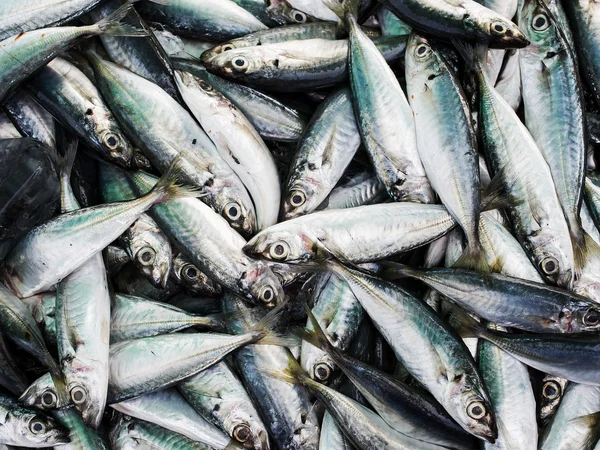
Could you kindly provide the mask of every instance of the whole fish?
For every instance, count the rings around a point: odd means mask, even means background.
[[[30,79],[27,86],[32,95],[66,127],[78,136],[87,146],[91,148],[102,158],[127,168],[131,167],[134,154],[134,149],[106,104],[103,100],[96,86],[74,65],[62,58],[57,57],[37,72],[35,76]]]
[[[400,17],[406,23],[423,32],[444,39],[461,39],[467,41],[477,41],[487,43],[490,48],[521,48],[527,46],[529,42],[521,30],[503,15],[493,11],[471,0],[456,1],[438,0],[384,0],[383,4]]]
[[[255,207],[258,231],[276,223],[280,198],[280,183],[274,160],[268,148],[247,118],[224,96],[203,80],[199,80],[189,73],[178,71],[176,75],[177,85],[186,103],[200,124],[214,143],[220,155],[240,178],[249,192]]]
[[[81,38],[104,34],[127,35],[133,36],[140,35],[140,31],[131,28],[121,24],[120,21],[131,7],[130,2],[109,16],[93,25],[78,27],[66,27],[44,28],[33,31],[22,32],[4,39],[0,42],[0,100],[2,100],[29,76],[56,56],[73,45]]]
[[[538,145],[551,171],[557,194],[570,230],[573,245],[576,267],[580,268],[584,264],[586,248],[586,234],[582,227],[579,217],[583,193],[587,144],[584,111],[583,89],[579,76],[578,65],[562,24],[555,19],[549,8],[545,7],[536,0],[527,0],[520,11],[518,22],[532,43],[529,47],[519,50],[519,56],[525,117],[525,124]],[[560,4],[555,1],[555,8],[561,8]],[[595,244],[588,238],[589,245]]]
[[[222,361],[179,383],[177,389],[195,410],[208,420],[221,429],[246,448],[258,450],[269,450],[267,431],[244,386],[226,362]]]
[[[203,0],[199,1],[189,0],[175,0],[167,3],[142,3],[139,8],[141,14],[150,20],[158,22],[166,25],[177,33],[189,37],[199,39],[206,38],[221,41],[244,35],[259,30],[267,29],[267,26],[250,13],[230,0]]]
[[[100,91],[132,140],[159,170],[165,171],[172,162],[178,158],[183,180],[188,184],[199,187],[205,201],[226,218],[230,224],[244,234],[251,235],[256,226],[254,208],[251,200],[240,179],[219,155],[215,145],[187,111],[157,85],[125,69],[107,61],[102,60],[93,54],[89,54],[97,78]]]
[[[209,71],[218,75],[235,80],[239,80],[251,86],[271,90],[287,91],[312,90],[331,86],[346,79],[348,75],[347,55],[348,51],[348,40],[306,39],[229,50],[211,57],[207,54],[202,54],[202,61]],[[387,36],[373,39],[375,44],[387,61],[393,61],[403,54],[406,47],[406,36]]]
[[[426,38],[412,33],[407,47],[406,60],[407,93],[414,115],[418,151],[431,185],[444,205],[460,225],[467,238],[467,249],[457,264],[482,270],[486,268],[486,262],[481,247],[479,233],[480,209],[480,193],[479,164],[477,156],[477,142],[467,102],[463,91],[453,70],[437,47]]]
[[[347,87],[343,87],[330,94],[322,103],[314,114],[299,144],[291,164],[282,205],[282,218],[285,220],[313,212],[331,192],[350,163],[360,145],[360,137],[351,100],[351,92]]]
[[[14,246],[4,261],[3,274],[4,281],[19,297],[27,297],[47,290],[78,268],[90,258],[104,248],[126,230],[140,215],[156,204],[177,198],[195,196],[198,192],[177,185],[177,169],[174,165],[156,185],[152,191],[138,199],[125,202],[106,204],[85,208],[60,215],[34,228]]]

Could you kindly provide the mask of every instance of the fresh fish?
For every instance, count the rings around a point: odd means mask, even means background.
[[[58,409],[52,412],[53,417],[68,431],[68,435],[69,443],[60,446],[61,450],[109,450],[108,446],[98,432],[86,426],[75,407],[66,407],[68,408]]]
[[[96,86],[74,65],[62,58],[57,57],[37,72],[35,76],[31,78],[27,85],[34,98],[66,127],[79,137],[87,146],[93,149],[98,156],[127,168],[131,167],[134,154],[134,150],[108,107],[103,100]]]
[[[187,105],[215,145],[219,154],[239,177],[250,194],[255,207],[258,231],[277,223],[278,207],[280,200],[280,184],[274,160],[268,148],[247,118],[224,96],[203,80],[196,79],[191,73],[177,71],[176,76],[177,85]]]
[[[197,295],[216,296],[221,293],[221,286],[208,277],[208,276],[181,254],[179,254],[173,261],[173,269],[171,275],[179,284],[189,291]]]
[[[221,431],[198,414],[175,389],[171,388],[160,391],[143,395],[135,398],[111,405],[112,408],[125,415],[151,423],[180,434],[194,441],[200,442],[217,450],[223,450],[228,446],[229,438]]]
[[[43,410],[52,410],[64,407],[70,402],[66,397],[60,398],[54,384],[50,373],[46,373],[33,382],[21,395],[19,398],[19,402],[32,407]],[[81,421],[81,415],[78,410],[76,413]]]
[[[139,216],[155,204],[183,197],[197,196],[197,192],[177,185],[177,168],[173,166],[156,185],[154,189],[144,196],[133,201],[99,205],[78,210],[60,215],[34,228],[14,246],[4,261],[3,273],[4,281],[19,297],[27,297],[47,290],[67,276],[121,235]]]
[[[447,62],[442,52],[425,37],[412,34],[407,47],[406,63],[407,94],[414,113],[418,151],[430,182],[442,202],[459,224],[466,236],[468,244],[464,255],[456,264],[484,270],[487,264],[481,249],[479,232],[480,210],[480,191],[479,164],[477,156],[477,141],[465,95],[452,68]]]
[[[121,24],[120,21],[131,7],[130,3],[125,5],[110,16],[92,25],[77,27],[66,27],[44,28],[32,31],[18,33],[0,41],[0,102],[10,93],[25,79],[60,53],[66,50],[82,38],[103,34],[128,35],[133,36],[140,35],[139,31]]]
[[[230,0],[203,0],[199,1],[189,0],[175,0],[164,4],[152,3],[142,3],[139,8],[141,15],[151,21],[155,21],[166,25],[178,34],[189,37],[199,39],[206,38],[221,41],[244,35],[268,28],[249,12]]]
[[[581,268],[584,264],[586,249],[586,234],[583,229],[579,218],[585,177],[586,149],[587,145],[584,112],[583,88],[579,78],[578,65],[561,23],[554,18],[550,11],[536,0],[525,0],[517,21],[532,43],[529,47],[520,50],[519,55],[526,126],[531,133],[550,168],[558,197],[570,230],[575,257],[576,268]],[[561,8],[558,2],[554,1],[555,7]],[[595,244],[588,238],[589,245]]]
[[[542,424],[546,425],[556,412],[563,398],[569,380],[551,375],[545,375],[542,382],[539,399],[539,419]]]
[[[346,261],[356,263],[380,260],[415,248],[431,242],[451,230],[457,224],[452,217],[443,206],[419,204],[406,202],[371,205],[339,210],[326,210],[303,216],[275,225],[259,233],[246,244],[244,251],[250,255],[280,262],[293,263],[311,262],[322,254],[322,243],[337,256]]]
[[[382,35],[386,36],[393,35],[409,35],[413,29],[405,23],[389,9],[381,5],[377,12],[377,17],[381,27]]]
[[[337,17],[328,7],[326,3],[322,0],[287,0],[290,5],[294,8],[307,14],[317,19],[327,21],[337,21]]]
[[[221,429],[246,448],[258,450],[269,450],[267,431],[244,386],[238,378],[225,362],[220,362],[179,383],[177,389],[195,410],[205,418]]]
[[[166,30],[153,28],[152,32],[173,64],[172,58],[179,58],[191,61],[199,60],[202,54],[202,53],[214,47],[214,42],[206,41],[202,41],[184,38],[177,36]]]
[[[237,232],[227,225],[224,219],[199,200],[188,199],[171,203],[159,208],[154,208],[151,214],[165,233],[194,265],[204,271],[209,277],[223,286],[243,295],[247,299],[266,306],[272,307],[283,301],[284,295],[279,279],[264,262],[252,260],[243,253],[242,249],[247,242]],[[137,171],[133,176],[133,180],[139,192],[147,192],[156,182],[156,177]]]
[[[347,55],[348,51],[348,40],[307,39],[283,42],[231,50],[211,57],[203,55],[201,60],[209,71],[218,75],[243,82],[251,86],[270,90],[291,91],[313,90],[331,86],[347,79],[348,75]],[[387,36],[373,39],[374,43],[387,61],[392,61],[403,55],[406,47],[406,36]]]
[[[275,27],[280,24],[274,20],[268,12],[267,3],[265,0],[233,0],[235,3],[251,13],[263,23],[270,27]]]
[[[184,70],[205,81],[227,97],[248,119],[263,138],[273,141],[290,142],[295,142],[299,140],[306,126],[305,120],[297,110],[285,105],[275,98],[255,89],[226,80],[210,73],[199,62],[179,59],[173,59],[173,63],[178,70]]]
[[[157,85],[114,64],[100,59],[95,55],[90,54],[100,90],[128,135],[158,169],[164,172],[177,158],[184,182],[199,188],[204,200],[227,219],[229,223],[243,234],[251,235],[256,226],[254,208],[251,200],[239,178],[220,156],[214,144],[188,112]]]
[[[516,112],[519,108],[522,101],[522,86],[520,73],[519,54],[519,50],[505,51],[505,58],[503,63],[503,67],[499,74],[495,83],[495,88],[497,91]]]
[[[385,188],[379,181],[377,177],[367,172],[362,172],[334,188],[326,199],[320,205],[316,210],[331,209],[343,209],[372,204],[382,202],[387,196]]]
[[[336,423],[334,419],[329,412],[326,411],[322,422],[320,435],[319,448],[334,450],[354,450],[355,448],[349,440],[345,436],[340,428]]]
[[[56,124],[54,119],[49,112],[37,103],[30,94],[22,90],[18,90],[8,99],[4,103],[5,110],[14,124],[22,135],[35,140],[45,145],[51,149],[56,149]]]
[[[458,1],[436,0],[385,0],[381,2],[408,24],[416,29],[428,34],[444,39],[461,39],[467,41],[485,42],[492,48],[521,48],[527,46],[529,42],[521,30],[513,23],[502,15],[471,0]]]
[[[111,344],[129,340],[175,332],[191,327],[199,327],[217,330],[224,329],[223,321],[215,317],[205,317],[189,313],[171,305],[128,295],[116,294],[111,310],[110,331],[110,340]]]
[[[360,145],[360,136],[353,109],[350,90],[346,87],[342,87],[328,96],[314,114],[299,144],[291,164],[282,207],[282,218],[286,220],[313,212],[331,192],[340,179],[350,163]]]

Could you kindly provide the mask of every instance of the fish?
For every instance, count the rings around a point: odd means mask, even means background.
[[[542,424],[546,425],[550,419],[556,412],[564,396],[565,390],[568,384],[568,380],[551,375],[545,375],[542,381],[541,392],[540,394],[539,419]]]
[[[171,276],[182,286],[189,291],[197,295],[216,296],[221,294],[222,290],[221,286],[210,278],[196,266],[189,261],[180,253],[173,261],[173,268]]]
[[[73,406],[55,410],[51,413],[58,423],[65,427],[68,431],[68,436],[69,442],[60,446],[65,450],[108,450],[109,448],[107,444],[98,432],[86,426],[76,409]]]
[[[18,89],[8,100],[4,102],[4,108],[12,121],[23,136],[33,139],[45,145],[52,150],[56,148],[56,131],[57,126],[54,119],[51,114],[38,103],[29,93],[22,89]]]

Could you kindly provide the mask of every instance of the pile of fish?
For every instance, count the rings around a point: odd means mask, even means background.
[[[600,177],[594,153],[600,149],[600,2],[591,0],[0,0],[0,450],[20,448],[167,450],[471,450],[600,450]]]

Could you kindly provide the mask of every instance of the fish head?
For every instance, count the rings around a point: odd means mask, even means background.
[[[331,380],[334,373],[335,364],[332,358],[321,350],[304,341],[302,343],[301,355],[300,359],[303,367],[308,373],[311,378],[321,383],[326,384]]]
[[[142,170],[148,172],[152,172],[153,168],[148,158],[138,149],[134,148],[134,153],[132,161],[132,169]]]
[[[251,78],[253,74],[272,70],[276,70],[279,63],[277,56],[271,56],[259,47],[246,47],[248,48],[234,49],[212,56],[205,51],[201,57],[202,62],[208,71],[228,78],[241,79]]]
[[[129,240],[124,234],[124,238],[127,242],[127,251],[131,253],[130,257],[139,269],[154,286],[160,289],[165,289],[171,269],[172,262],[171,247],[168,241],[159,229],[148,230],[136,234]],[[132,227],[136,226],[135,222]]]
[[[113,126],[98,132],[104,155],[107,160],[127,169],[131,168],[133,164],[135,151],[132,145],[119,129]]]
[[[583,332],[598,332],[600,329],[600,305],[592,301],[582,300],[575,300],[569,302],[563,306],[561,313],[559,317],[561,330],[564,332],[578,333]]]
[[[249,196],[245,196],[246,192],[236,195],[236,189],[230,186],[225,186],[219,190],[218,196],[215,200],[215,210],[228,222],[230,226],[243,236],[247,238],[254,235],[257,225],[256,214],[251,200]]]
[[[31,384],[23,393],[19,398],[19,402],[42,410],[49,410],[59,408],[67,405],[61,403],[52,379],[50,373],[46,373]]]
[[[319,192],[323,192],[322,185],[317,179],[306,178],[301,180],[297,180],[290,184],[287,190],[287,195],[283,198],[281,216],[283,220],[288,220],[314,211],[319,205],[323,199],[322,197],[315,195]]]
[[[419,87],[423,81],[423,91],[427,92],[437,77],[445,71],[440,53],[436,50],[432,41],[426,37],[413,32],[409,37],[405,54],[406,76],[411,79],[419,80]]]
[[[253,416],[247,412],[245,408],[234,407],[226,420],[226,425],[232,438],[240,444],[244,448],[250,450],[267,450],[270,448],[269,443],[268,434],[262,421],[258,418]]]
[[[394,186],[392,186],[390,194],[395,201],[409,201],[430,204],[435,203],[435,193],[428,180],[424,175],[423,177],[414,177],[402,178],[398,177]]]
[[[317,252],[317,248],[313,240],[303,232],[302,224],[295,220],[274,225],[260,232],[255,236],[244,246],[243,250],[250,256],[276,262],[285,263],[300,263],[309,261],[315,258]]]
[[[245,47],[250,46],[250,44],[246,44],[245,41],[240,42],[239,43],[240,39],[235,39],[235,40],[224,42],[204,51],[201,56],[202,61],[209,60],[214,57],[225,52]]]
[[[196,266],[184,258],[180,253],[173,261],[173,275],[179,283],[189,290],[197,294],[215,296],[219,295],[221,292],[221,286],[210,278]]]
[[[30,447],[48,447],[54,445],[66,444],[70,442],[67,431],[55,420],[41,413],[31,410],[19,408],[15,408],[7,412],[3,420],[3,435],[12,436],[14,445]]]
[[[556,377],[552,375],[546,375],[542,381],[539,397],[539,419],[544,423],[554,414],[562,398],[567,384],[567,380],[562,378]]]
[[[285,295],[279,278],[267,265],[262,262],[258,262],[252,269],[245,272],[244,279],[239,280],[242,290],[250,293],[251,297],[258,301],[259,304],[269,308],[275,307],[283,301]]]
[[[86,364],[82,360],[77,368],[72,366],[67,374],[67,387],[71,401],[80,412],[83,420],[90,427],[97,429],[101,422],[107,398],[108,374],[108,369],[97,362],[88,361]]]
[[[474,34],[486,35],[489,47],[492,48],[522,48],[528,45],[529,41],[525,35],[516,24],[494,11],[478,4],[468,4],[468,13],[463,15],[463,24],[466,30],[471,30]]]
[[[574,271],[574,256],[571,241],[568,235],[563,239],[558,232],[548,228],[539,230],[539,232],[528,241],[524,245],[527,252],[532,255],[534,264],[546,282],[551,284],[570,289],[573,281]]]
[[[558,23],[550,10],[548,5],[538,0],[524,0],[518,15],[518,22],[521,29],[531,43],[531,51],[537,51],[542,50],[546,55],[551,49],[547,47],[555,47],[554,53],[558,52],[560,44],[563,40],[561,36],[561,31],[558,27]]]
[[[456,375],[453,379],[448,379],[447,394],[447,400],[450,404],[445,406],[447,410],[460,425],[471,434],[476,436],[489,442],[494,443],[498,436],[498,432],[495,415],[487,394],[482,386],[482,383],[478,376],[466,373]]]

